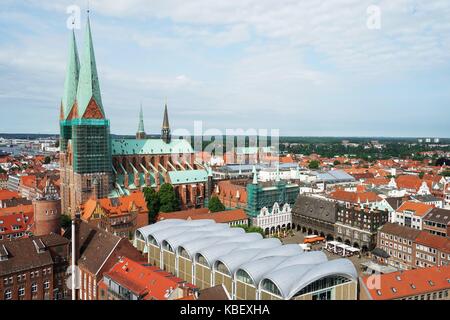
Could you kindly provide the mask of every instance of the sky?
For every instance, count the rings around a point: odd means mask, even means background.
[[[171,128],[194,131],[194,121],[202,121],[202,130],[251,129],[278,129],[281,136],[355,136],[450,137],[450,2],[446,0],[296,0],[89,0],[90,17],[103,104],[111,125],[111,132],[117,134],[134,134],[138,124],[139,107],[142,102],[146,133],[158,133],[161,127],[164,104],[167,98]],[[70,32],[66,22],[72,18],[67,8],[73,5],[80,7],[80,29],[75,30],[80,56],[89,2],[73,0],[0,0],[0,133],[58,133],[59,108],[63,90]]]

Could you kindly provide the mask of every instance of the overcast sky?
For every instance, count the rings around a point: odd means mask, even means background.
[[[111,121],[111,132],[118,134],[134,134],[137,128],[139,106],[142,101],[146,131],[151,134],[159,132],[162,120],[164,100],[167,96],[171,128],[183,128],[192,131],[194,121],[203,121],[203,128],[279,129],[281,135],[347,136],[411,136],[450,137],[450,2],[446,0],[387,0],[383,1],[347,0],[179,0],[90,0],[92,30],[103,103],[107,115]],[[78,48],[82,47],[86,17],[87,0],[27,0],[21,1],[1,0],[0,16],[0,132],[57,133],[60,101],[62,97],[70,31],[66,25],[69,15],[65,10],[74,3],[81,7],[81,29],[76,30]],[[381,13],[380,28],[374,28],[373,11],[366,11],[370,5],[377,5]]]

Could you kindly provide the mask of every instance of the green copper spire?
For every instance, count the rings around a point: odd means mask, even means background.
[[[162,128],[164,129],[168,129],[170,128],[169,124],[168,113],[167,107],[167,103],[166,101],[165,106],[164,115]]]
[[[104,112],[101,98],[101,94],[97,71],[94,51],[89,17],[88,15],[85,34],[84,45],[84,50],[82,59],[78,85],[77,95],[78,113],[80,117],[82,117],[92,97],[93,98],[104,116]]]
[[[68,64],[67,64],[65,81],[64,86],[64,94],[62,98],[63,114],[65,119],[67,117],[71,109],[75,102],[77,91],[78,82],[80,65],[76,43],[74,30],[73,29],[70,37],[69,46]]]
[[[171,136],[169,123],[168,116],[167,103],[166,101],[165,106],[164,115],[162,128],[161,133],[161,139],[166,143],[170,143],[171,140]]]
[[[143,115],[142,104],[141,103],[140,109],[139,118],[138,131],[136,132],[145,132],[144,127]]]
[[[136,139],[146,139],[146,134],[144,129],[143,112],[142,107],[142,103],[141,103],[139,116],[139,120],[138,129],[136,133]]]

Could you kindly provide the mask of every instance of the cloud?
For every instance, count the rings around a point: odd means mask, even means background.
[[[212,125],[275,126],[293,134],[317,132],[319,126],[325,132],[362,131],[376,123],[389,123],[392,131],[413,132],[411,128],[396,126],[405,111],[414,112],[415,122],[424,117],[425,109],[432,116],[450,114],[441,108],[448,100],[445,71],[449,69],[450,53],[450,9],[449,1],[332,0],[328,1],[298,0],[224,0],[158,1],[138,0],[96,0],[90,2],[95,46],[104,102],[115,126],[113,132],[128,133],[135,128],[123,116],[123,111],[137,108],[141,99],[159,116],[159,109],[165,96],[169,96],[171,114],[183,115],[176,121],[185,126],[202,116]],[[39,110],[58,104],[62,90],[66,55],[67,31],[65,27],[66,7],[75,3],[84,8],[85,0],[27,0],[20,4],[10,1],[6,3],[11,14],[0,13],[0,27],[7,31],[0,34],[0,107],[16,99],[25,99]],[[373,3],[381,8],[381,30],[367,29],[367,7]],[[297,118],[315,118],[319,109],[321,118],[320,125],[308,120],[299,125]],[[158,128],[160,120],[146,112],[151,127]],[[401,110],[392,115],[387,106],[395,106]],[[449,134],[444,125],[438,125],[442,134]],[[439,99],[435,98],[434,90],[441,90]],[[81,32],[77,32],[80,47],[82,38]],[[411,102],[404,97],[412,93]],[[427,75],[428,83],[420,82]],[[428,106],[427,98],[435,104]],[[39,102],[32,102],[34,95]],[[400,88],[394,94],[392,88]]]

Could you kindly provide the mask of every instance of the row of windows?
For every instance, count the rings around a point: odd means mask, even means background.
[[[12,299],[12,290],[10,289],[6,289],[4,293],[4,296],[5,300],[9,300]],[[18,292],[19,297],[21,297],[25,296],[26,291],[24,286],[20,286],[22,287],[19,287]],[[31,292],[33,293],[37,293],[38,289],[38,284],[36,283],[32,283],[31,288]],[[49,282],[48,280],[44,282],[44,284],[43,288],[47,291],[50,287],[50,280]]]
[[[20,274],[18,275],[17,276],[17,280],[18,282],[25,281],[27,277],[27,274]],[[5,277],[4,280],[4,285],[13,284],[13,277]],[[52,274],[51,273],[51,267],[42,269],[42,274],[43,276]],[[30,278],[32,279],[35,277],[39,277],[40,271],[38,270],[36,271],[34,271],[30,272]]]
[[[381,238],[383,238],[393,240],[396,242],[399,242],[404,244],[408,244],[410,246],[412,245],[412,241],[399,237],[383,233],[382,231],[380,234]]]
[[[443,290],[445,291],[442,291],[421,295],[409,297],[402,299],[403,300],[434,300],[446,298],[449,296],[448,290]]]
[[[395,248],[393,249],[409,253],[410,255],[412,252],[412,248],[404,245],[399,244],[381,239],[380,241],[381,245],[383,245],[390,248]]]

